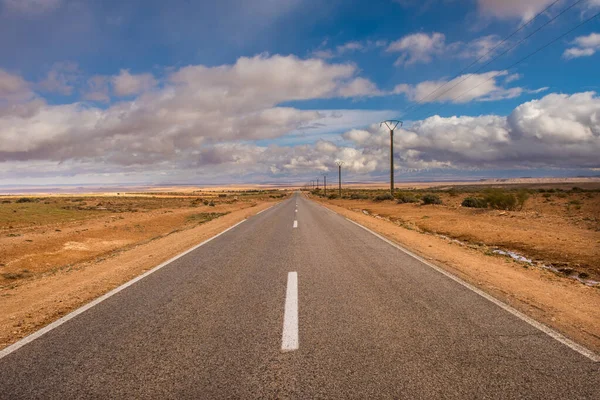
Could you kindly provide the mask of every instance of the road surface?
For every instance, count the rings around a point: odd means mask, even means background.
[[[0,399],[140,398],[253,398],[377,398],[434,399],[505,398],[550,399],[600,398],[600,365],[451,279],[322,206],[298,194],[261,213],[144,278],[0,359]]]

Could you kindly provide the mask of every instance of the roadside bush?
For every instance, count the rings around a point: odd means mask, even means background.
[[[452,197],[456,197],[459,194],[456,188],[453,187],[448,190],[448,194]]]
[[[367,199],[370,198],[366,195],[359,193],[351,193],[349,197],[350,199],[355,200]]]
[[[329,195],[328,194],[328,199],[336,199],[338,198],[338,194],[334,193],[333,193]]]
[[[26,203],[33,202],[33,199],[25,197],[21,198],[20,197],[17,201],[16,199],[16,203]]]
[[[400,193],[397,197],[397,204],[414,203],[418,203],[419,199],[413,195],[412,194]]]
[[[389,193],[384,193],[386,194],[382,194],[375,196],[373,200],[378,202],[381,201],[390,200],[394,200],[394,197]]]
[[[461,205],[462,207],[475,208],[486,208],[489,206],[488,205],[487,201],[483,198],[471,197],[467,197],[462,201]]]
[[[204,198],[203,203],[204,205],[208,206],[209,205],[209,201],[205,199]]]
[[[213,207],[215,206],[215,203],[212,201],[211,200],[208,204],[208,206]]]
[[[528,200],[530,195],[528,194],[530,193],[525,190],[519,190],[516,195],[517,203],[519,210],[522,210],[526,201]]]
[[[491,189],[487,190],[484,198],[487,202],[489,206],[494,209],[503,210],[515,210],[517,206],[518,202],[517,197],[512,193],[505,192],[499,189]]]
[[[441,204],[442,204],[442,201],[438,195],[432,194],[427,194],[421,198],[424,205]]]
[[[227,197],[227,194],[223,193],[222,193],[218,194],[219,199],[220,198],[224,198]]]

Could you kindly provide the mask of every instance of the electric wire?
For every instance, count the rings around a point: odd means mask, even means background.
[[[468,74],[467,76],[436,96],[427,103],[419,103],[417,107],[405,113],[404,118],[408,115],[410,115],[431,103],[469,79],[475,74],[495,61],[500,57],[506,54],[537,33],[571,9],[583,1],[584,0],[577,0],[569,6],[564,9],[552,18],[547,21],[542,25],[521,39],[512,46],[497,55],[474,71]],[[495,74],[494,77],[498,76],[499,74],[503,73],[504,69]],[[442,87],[453,81],[451,80],[442,85]],[[483,82],[476,86],[476,87],[480,86]],[[490,80],[487,78],[486,82]]]
[[[467,90],[452,98],[449,103],[444,104],[437,108],[436,113],[441,109],[451,103],[457,100],[483,84],[495,78],[504,72],[514,67],[548,47],[560,40],[594,19],[600,16],[600,11],[591,17],[581,22],[571,29],[553,39],[527,55],[502,70],[491,76],[487,79],[474,86]]]
[[[518,28],[496,45],[467,66],[454,75],[453,77],[446,82],[427,94],[427,95],[416,100],[417,105],[430,96],[447,85],[453,80],[460,76],[469,69],[494,51],[519,32],[561,0],[555,0],[551,4],[524,23]],[[405,114],[412,110],[410,106],[405,112]]]

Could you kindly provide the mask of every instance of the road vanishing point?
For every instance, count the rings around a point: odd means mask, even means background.
[[[597,356],[475,289],[339,215],[296,193],[286,200],[130,282],[37,333],[0,352],[0,399],[136,398],[185,399],[329,398],[466,399],[501,398],[544,399],[600,398],[600,366]]]

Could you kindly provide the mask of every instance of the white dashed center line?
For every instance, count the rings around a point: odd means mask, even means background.
[[[288,276],[286,298],[284,315],[282,339],[282,345],[281,350],[285,352],[297,350],[299,348],[298,325],[298,281],[297,272],[289,272]]]
[[[293,224],[293,228],[297,228],[298,226],[298,222],[296,219]]]

